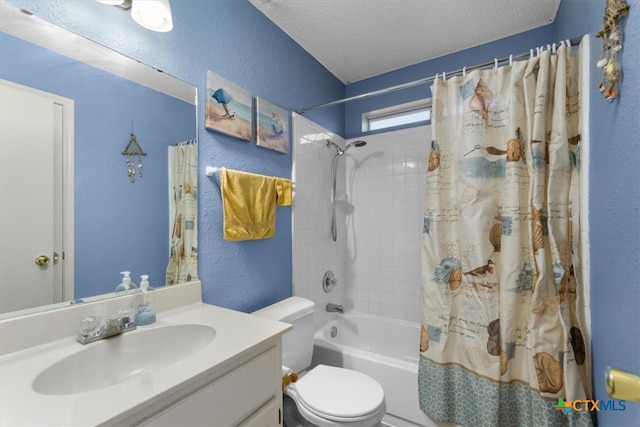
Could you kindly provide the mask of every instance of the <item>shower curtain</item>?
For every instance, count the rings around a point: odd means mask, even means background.
[[[187,141],[177,145],[169,147],[169,173],[170,211],[171,225],[169,262],[166,272],[166,286],[198,280],[197,269],[197,151],[198,147],[195,141]]]
[[[428,161],[422,255],[422,291],[423,307],[419,370],[420,409],[435,420],[473,426],[592,425],[590,412],[566,409],[565,402],[589,398],[587,374],[589,354],[582,334],[579,242],[580,144],[579,53],[563,46],[554,53],[545,51],[533,58],[490,70],[479,70],[445,81],[437,77],[433,86],[432,141]]]

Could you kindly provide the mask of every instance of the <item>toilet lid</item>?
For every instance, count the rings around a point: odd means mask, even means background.
[[[328,418],[349,418],[360,417],[374,413],[384,404],[384,393],[380,384],[371,377],[356,371],[323,365],[318,365],[294,384],[299,398],[306,407]]]

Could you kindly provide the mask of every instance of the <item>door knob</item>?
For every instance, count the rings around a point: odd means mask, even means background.
[[[640,401],[640,376],[635,375],[617,368],[609,367],[606,374],[606,389],[609,396],[615,399],[619,399],[633,401]]]
[[[50,258],[45,255],[39,255],[35,260],[35,264],[39,266],[45,266],[49,264],[50,260]]]

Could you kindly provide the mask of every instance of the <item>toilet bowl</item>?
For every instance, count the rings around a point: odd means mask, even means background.
[[[282,352],[283,373],[291,371],[298,373],[299,379],[285,387],[283,396],[284,424],[288,427],[308,426],[331,427],[338,426],[361,427],[371,427],[378,426],[385,415],[386,405],[382,386],[372,378],[362,373],[348,369],[324,365],[319,365],[310,369],[313,347],[313,316],[314,302],[298,297],[292,297],[252,313],[255,315],[293,324],[293,329],[283,337]]]

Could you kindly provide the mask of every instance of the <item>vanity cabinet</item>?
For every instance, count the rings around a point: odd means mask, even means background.
[[[282,424],[281,357],[281,346],[279,341],[266,350],[255,352],[243,358],[243,363],[230,366],[227,371],[196,391],[174,403],[144,421],[139,425],[150,426],[204,425],[209,426],[277,426]]]
[[[130,305],[129,296],[101,301],[94,305],[84,304],[38,314],[0,321],[0,426],[34,426],[53,425],[76,426],[282,426],[282,336],[293,327],[288,324],[202,303],[199,281],[190,284],[156,289],[156,301],[159,312],[155,323],[100,342],[82,346],[76,340],[78,320],[96,313],[109,313]],[[53,367],[58,375],[49,374],[50,388],[40,389],[33,385]],[[116,358],[124,355],[130,360],[145,360],[145,370],[138,364],[125,366]],[[214,337],[202,344],[203,330],[211,337],[211,330],[215,330]],[[57,334],[61,328],[64,337],[43,341],[48,337]]]

